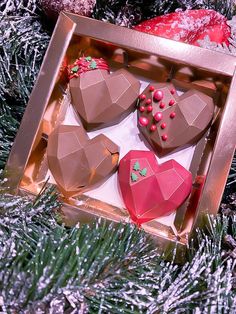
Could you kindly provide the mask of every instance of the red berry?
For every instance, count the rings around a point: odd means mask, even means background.
[[[140,100],[144,100],[146,97],[146,95],[144,94],[142,94],[139,96]]]
[[[155,130],[156,132],[157,126],[153,124],[152,126],[151,124],[150,131],[154,132]]]
[[[173,106],[175,103],[175,102],[172,98],[169,102],[169,106]]]
[[[168,137],[165,133],[163,136],[162,134],[162,140],[165,141],[169,138]]]
[[[174,113],[173,111],[170,115],[170,118],[173,119],[176,115],[175,111]]]
[[[153,92],[154,90],[154,86],[150,86],[149,89],[150,92]]]
[[[155,121],[157,122],[161,121],[162,117],[162,113],[161,112],[157,112],[154,116]]]
[[[172,95],[175,94],[175,89],[171,89],[171,91],[170,91]]]
[[[154,109],[153,108],[150,104],[147,108],[147,111],[150,112]]]
[[[164,96],[163,91],[159,90],[157,90],[155,91],[153,96],[154,100],[158,101],[162,100]]]
[[[140,112],[144,112],[145,111],[145,107],[144,106],[140,106],[139,109]]]
[[[162,110],[165,106],[165,103],[161,102],[159,106]]]
[[[146,104],[149,105],[153,102],[152,101],[149,97],[146,101]]]
[[[165,129],[166,127],[166,123],[162,123],[161,126],[162,129]]]
[[[149,120],[145,117],[140,117],[139,120],[139,124],[142,126],[147,126],[149,122]]]

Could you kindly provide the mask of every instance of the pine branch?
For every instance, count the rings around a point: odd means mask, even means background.
[[[102,0],[97,0],[94,9],[92,16],[97,19],[110,22],[118,25],[130,27],[133,25],[137,24],[142,20],[148,19],[158,15],[166,14],[174,11],[177,7],[177,1],[159,0],[153,0],[149,1],[139,0],[110,0],[106,1]]]
[[[176,265],[172,262],[165,262],[157,252],[149,237],[143,232],[131,225],[116,225],[98,222],[90,226],[86,224],[72,228],[66,228],[58,224],[53,215],[54,209],[59,206],[55,195],[51,189],[45,189],[35,200],[24,197],[3,194],[0,204],[1,212],[0,229],[1,233],[0,258],[0,292],[3,298],[5,310],[23,313],[34,313],[40,309],[45,313],[54,310],[57,314],[60,306],[62,314],[67,310],[75,309],[84,313],[133,313],[189,313],[198,309],[202,312],[206,307],[211,312],[219,312],[230,313],[230,310],[236,310],[234,302],[236,294],[232,287],[233,257],[227,252],[225,239],[232,224],[229,218],[209,219],[210,227],[207,234],[199,231],[197,237],[198,245],[190,246],[189,262],[182,267]],[[236,229],[235,224],[231,236],[236,243]],[[6,178],[3,185],[7,185]]]
[[[38,10],[37,2],[39,1],[35,0],[1,0],[0,6],[0,10],[3,14],[4,15],[13,15],[17,14],[18,15],[22,15],[26,13],[30,13],[32,14],[36,12],[36,10]]]
[[[206,308],[212,313],[230,313],[236,310],[234,299],[236,295],[232,288],[232,258],[228,258],[223,262],[221,251],[229,222],[226,218],[223,222],[219,219],[212,222],[209,236],[199,232],[198,239],[200,244],[197,252],[192,248],[193,254],[189,257],[190,261],[182,268],[171,262],[164,262],[157,253],[149,239],[143,232],[129,225],[116,227],[99,222],[92,226],[84,225],[77,228],[68,229],[56,226],[53,231],[39,234],[34,228],[15,243],[15,253],[8,262],[0,263],[0,277],[2,284],[1,291],[6,309],[13,311],[19,310],[23,313],[33,313],[40,308],[45,313],[62,308],[61,314],[67,309],[81,310],[81,313],[152,313],[191,313],[197,309],[201,312]]]
[[[220,0],[175,0],[171,1],[165,0],[153,0],[149,1],[141,0],[97,0],[94,9],[92,16],[97,19],[111,22],[118,25],[130,27],[142,21],[158,16],[170,13],[175,12],[175,10],[198,9],[212,9],[224,15],[229,19],[231,19],[235,13],[235,5],[233,0],[222,1]]]
[[[3,169],[13,142],[29,96],[32,89],[44,55],[49,39],[48,33],[44,31],[41,23],[41,19],[38,13],[39,11],[36,4],[36,0],[25,1],[15,0],[6,0],[1,2],[0,7],[1,11],[0,16],[0,145],[1,149],[0,154],[0,169]]]
[[[231,19],[235,13],[235,4],[234,0],[227,0],[221,1],[223,0],[177,0],[177,6],[183,10],[190,9],[211,9],[216,11],[220,13],[229,19]]]
[[[43,32],[41,24],[37,15],[23,16],[7,16],[1,15],[0,18],[0,75],[0,97],[3,99],[13,98],[24,103],[27,101],[34,83],[35,79],[40,67],[44,53],[49,41],[49,36],[44,32]]]

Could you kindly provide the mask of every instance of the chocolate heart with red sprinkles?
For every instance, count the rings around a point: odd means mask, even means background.
[[[213,116],[214,110],[214,104],[212,98],[196,90],[190,90],[180,96],[178,96],[174,85],[170,83],[159,83],[155,84],[149,85],[139,97],[138,112],[138,125],[141,132],[157,153],[161,156],[166,154],[178,148],[192,145],[198,141],[209,126]]]

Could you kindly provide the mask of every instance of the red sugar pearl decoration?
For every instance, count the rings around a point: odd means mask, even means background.
[[[174,113],[173,111],[170,115],[170,118],[173,119],[176,115],[175,111]]]
[[[149,89],[150,92],[153,92],[154,90],[154,86],[150,86]]]
[[[157,122],[161,121],[162,117],[163,117],[161,112],[157,112],[154,116],[155,121]]]
[[[153,124],[152,126],[151,124],[150,131],[152,131],[153,132],[157,130],[157,126]]]
[[[162,129],[165,129],[166,127],[166,123],[162,123],[161,126]]]
[[[152,101],[149,97],[146,101],[146,104],[149,105],[153,102]]]
[[[173,106],[175,103],[175,102],[172,98],[169,102],[169,106]]]
[[[142,126],[147,126],[149,122],[149,120],[145,117],[140,117],[139,120],[139,124]]]
[[[164,96],[163,91],[159,90],[156,90],[154,93],[153,97],[155,101],[159,101],[163,99]]]
[[[159,106],[162,110],[165,106],[165,103],[161,102]]]
[[[153,108],[150,104],[147,108],[147,112],[151,112],[153,109]]]
[[[168,137],[165,133],[163,136],[162,134],[162,140],[165,141],[169,138]]]
[[[140,100],[144,100],[146,97],[146,95],[145,94],[141,94],[139,97]]]
[[[175,94],[175,89],[171,89],[171,91],[170,91],[172,95]]]
[[[144,106],[140,106],[139,109],[140,112],[144,112],[145,111],[145,107]]]

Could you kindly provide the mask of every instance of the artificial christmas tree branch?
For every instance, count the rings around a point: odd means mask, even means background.
[[[187,313],[199,309],[203,311],[207,306],[210,312],[216,309],[228,313],[235,308],[234,299],[236,294],[232,287],[233,258],[222,252],[225,247],[224,241],[231,224],[229,218],[218,218],[211,220],[208,235],[200,231],[197,236],[198,244],[191,248],[187,262],[182,268],[172,262],[165,262],[155,248],[150,238],[142,231],[131,225],[118,225],[108,224],[100,221],[90,226],[86,224],[72,228],[67,228],[57,222],[55,218],[55,211],[61,206],[56,200],[56,195],[50,187],[44,191],[35,199],[4,194],[0,202],[1,213],[0,228],[1,234],[0,287],[4,308],[9,311],[16,311],[20,313],[34,313],[40,310],[43,314],[52,311],[56,313],[63,313],[67,310],[79,310],[83,313],[151,313],[157,311],[161,313]],[[236,238],[236,229],[232,228],[232,237]]]
[[[28,99],[38,73],[46,49],[49,41],[49,37],[48,33],[44,31],[40,21],[39,11],[36,5],[36,1],[3,1],[0,6],[1,10],[0,17],[0,125],[0,168],[3,169],[13,142]]]

